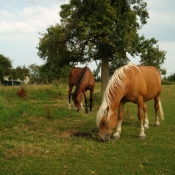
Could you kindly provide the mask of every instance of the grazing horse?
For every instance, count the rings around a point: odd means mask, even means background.
[[[140,122],[140,139],[145,139],[146,137],[144,130],[149,127],[148,125],[149,123],[147,113],[147,107],[144,102],[154,99],[155,117],[155,126],[159,125],[158,108],[163,121],[164,117],[162,107],[160,100],[161,86],[161,77],[159,71],[155,67],[149,66],[137,66],[131,63],[130,63],[116,70],[112,76],[110,80],[104,93],[102,102],[97,114],[96,120],[100,138],[104,141],[109,141],[112,133],[116,127],[116,131],[113,136],[114,139],[120,139],[122,121],[124,105],[128,102],[132,102],[137,104],[138,110],[138,118]],[[145,125],[143,125],[143,120],[142,111],[146,112],[145,113]],[[116,118],[116,110],[118,107],[118,115]]]
[[[93,75],[90,69],[87,66],[83,68],[75,68],[70,72],[69,77],[69,89],[68,93],[69,105],[69,109],[71,105],[70,100],[72,95],[72,99],[74,102],[75,107],[78,112],[81,104],[82,109],[83,107],[82,102],[84,96],[84,98],[86,113],[88,113],[88,109],[87,104],[88,103],[86,95],[86,91],[89,90],[90,92],[90,111],[92,111],[92,98],[94,90],[95,82],[94,76]],[[72,90],[73,86],[76,86],[74,93],[72,93]]]
[[[69,100],[68,105],[68,109],[71,109],[71,102],[72,90],[74,86],[77,86],[78,80],[80,76],[80,72],[81,72],[83,68],[77,67],[73,69],[72,69],[70,73],[69,74],[69,85],[68,98],[68,102]],[[82,110],[84,110],[83,104],[82,103],[83,99],[83,95],[82,93],[78,95],[79,101],[81,105]]]

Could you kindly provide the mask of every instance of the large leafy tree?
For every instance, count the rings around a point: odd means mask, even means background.
[[[46,60],[46,64],[53,70],[53,66],[57,65],[72,64],[79,62],[82,63],[86,63],[92,60],[100,62],[101,70],[102,93],[104,91],[108,82],[109,74],[111,75],[116,68],[124,65],[129,61],[128,54],[132,56],[140,55],[144,59],[146,54],[147,58],[148,58],[151,48],[157,41],[152,39],[148,42],[143,36],[139,37],[138,31],[144,25],[145,25],[149,16],[146,8],[147,4],[141,0],[70,0],[69,4],[62,5],[60,14],[61,18],[61,25],[52,26],[47,29],[47,33],[43,34],[38,47],[40,57]],[[157,59],[164,53],[157,52]],[[163,55],[161,62],[165,61]],[[150,42],[150,46],[146,44]]]
[[[109,73],[109,63],[118,58],[127,59],[126,54],[127,52],[133,55],[137,53],[137,48],[139,40],[139,36],[137,31],[145,24],[148,17],[148,13],[146,9],[146,3],[141,0],[138,1],[132,0],[71,0],[69,4],[61,5],[62,11],[59,13],[62,18],[62,22],[63,26],[67,29],[67,36],[69,48],[72,48],[72,50],[79,48],[79,55],[87,61],[92,58],[96,60],[101,60],[102,66],[101,74],[102,82],[102,93],[106,87],[108,81]]]
[[[11,60],[7,57],[3,56],[5,55],[0,54],[0,81],[3,81],[4,76],[8,76],[10,73],[12,67]]]

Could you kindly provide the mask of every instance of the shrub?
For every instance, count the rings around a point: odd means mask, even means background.
[[[27,91],[22,87],[21,86],[20,90],[18,90],[16,94],[19,96],[17,97],[23,98],[27,98]]]

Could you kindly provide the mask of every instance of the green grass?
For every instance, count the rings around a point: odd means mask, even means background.
[[[58,86],[54,85],[44,86],[24,86],[28,96],[25,99],[18,97],[16,93],[20,90],[20,87],[0,87],[0,166],[2,175],[20,174],[31,175],[49,174],[62,175],[88,175],[92,174],[99,175],[113,174],[120,175],[136,175],[145,174],[156,175],[170,175],[175,174],[175,168],[174,164],[175,156],[175,85],[163,85],[163,90],[161,95],[161,99],[164,111],[165,118],[164,122],[160,120],[161,124],[159,127],[154,127],[154,116],[153,101],[148,102],[148,111],[150,123],[150,128],[145,132],[147,136],[145,140],[140,140],[138,136],[139,134],[139,123],[137,117],[136,105],[128,103],[125,108],[125,115],[123,120],[121,137],[119,141],[112,140],[107,143],[99,141],[97,128],[95,123],[97,110],[93,107],[93,112],[86,114],[82,111],[78,113],[75,111],[72,102],[72,109],[68,111],[68,100],[67,96],[68,86],[63,84]],[[94,101],[94,105],[99,106],[101,102],[100,88],[98,83],[95,88]]]

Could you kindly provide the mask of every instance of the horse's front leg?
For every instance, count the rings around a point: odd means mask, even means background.
[[[92,96],[93,96],[94,89],[93,87],[90,91],[90,111],[92,111],[92,106],[93,100]]]
[[[144,102],[143,107],[143,109],[145,118],[145,122],[144,127],[145,129],[149,129],[149,123],[147,110],[147,106]]]
[[[86,96],[86,91],[84,90],[83,92],[84,96],[84,100],[86,113],[88,113],[88,102]]]
[[[113,136],[114,139],[117,140],[120,138],[121,130],[122,121],[123,115],[124,103],[120,102],[118,109],[118,113],[117,126],[116,131]]]
[[[137,101],[138,111],[138,118],[140,122],[140,134],[139,135],[140,139],[145,139],[146,137],[145,133],[144,132],[143,117],[142,113],[143,111],[143,105],[144,107],[143,98],[141,97],[139,97]]]

